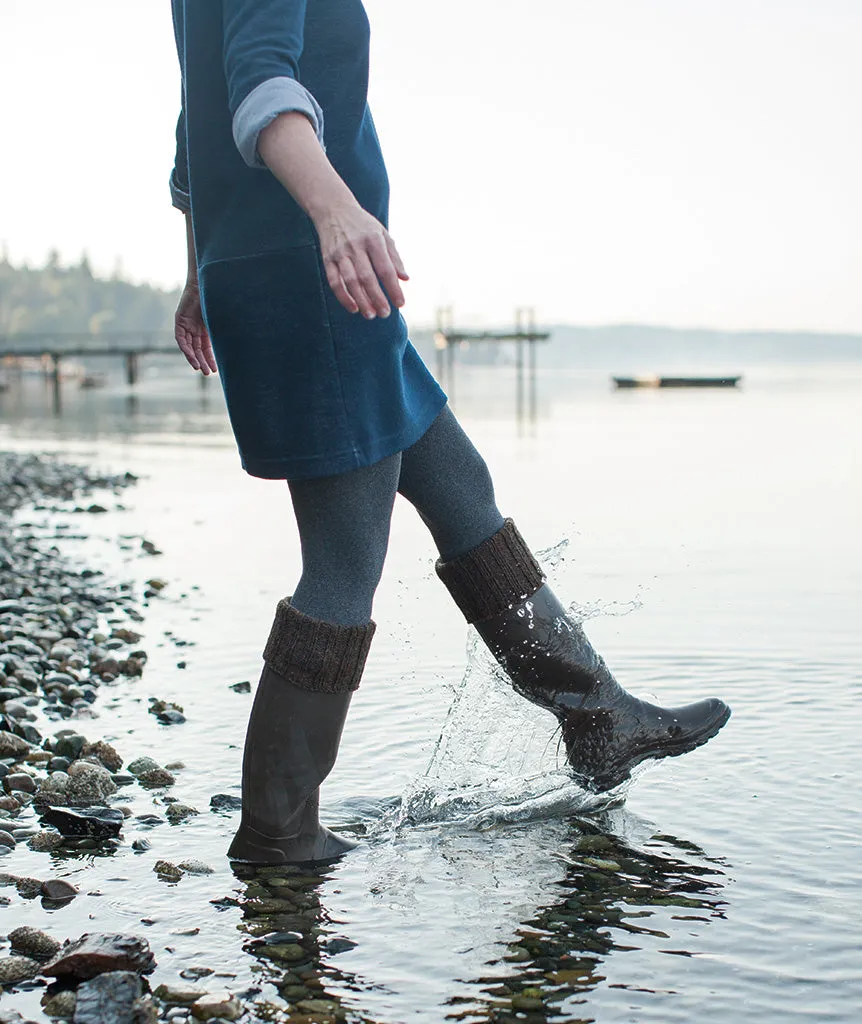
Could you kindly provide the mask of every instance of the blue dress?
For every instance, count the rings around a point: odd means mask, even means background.
[[[183,79],[183,105],[177,128],[177,157],[170,184],[176,207],[191,210],[205,320],[211,337],[229,413],[244,468],[255,477],[301,479],[342,473],[371,464],[410,446],[423,435],[447,400],[408,339],[406,324],[394,306],[389,317],[371,320],[346,312],[328,287],[313,223],[259,159],[256,136],[281,112],[300,109],[311,120],[331,162],[362,206],[387,226],[389,187],[384,162],[367,102],[369,25],[361,0],[173,0],[174,25]]]

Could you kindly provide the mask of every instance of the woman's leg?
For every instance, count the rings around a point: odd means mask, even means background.
[[[644,760],[674,756],[693,749],[713,737],[729,718],[730,709],[715,697],[670,710],[638,700],[621,688],[589,642],[579,622],[573,619],[546,583],[543,572],[511,520],[504,520],[498,509],[488,468],[447,407],[420,441],[403,453],[399,490],[414,505],[429,528],[441,554],[436,570],[466,617],[507,672],[517,693],[554,713],[560,723],[570,768],[584,785],[599,792],[612,789],[630,777],[631,769]]]
[[[371,466],[340,475],[301,481],[290,481],[289,486],[300,536],[303,570],[291,600],[292,606],[307,616],[344,626],[364,625],[370,621],[373,597],[381,576],[387,550],[392,510],[400,473],[401,455],[397,454]]]
[[[498,531],[505,523],[496,503],[493,484],[487,465],[447,405],[422,438],[402,453],[398,491],[415,507],[431,533],[442,559],[446,561],[464,554]]]
[[[375,628],[370,620],[373,597],[381,575],[388,542],[391,513],[400,470],[400,454],[372,466],[342,475],[289,484],[301,538],[303,573],[292,597],[279,602],[264,653],[264,666],[248,724],[242,771],[242,821],[227,854],[234,860],[255,863],[286,863],[337,858],[353,845],[322,826],[318,818],[319,787],[333,767],[353,691],[358,687]]]

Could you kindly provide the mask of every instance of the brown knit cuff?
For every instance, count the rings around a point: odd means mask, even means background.
[[[506,519],[504,526],[495,534],[467,553],[447,562],[438,560],[435,567],[438,575],[449,590],[453,598],[471,624],[493,617],[531,596],[545,582],[545,576],[511,519]]]
[[[268,666],[295,686],[312,691],[334,693],[352,691],[358,688],[376,626],[372,621],[366,626],[343,626],[315,619],[300,612],[291,606],[287,598],[278,602],[274,621],[263,655]]]

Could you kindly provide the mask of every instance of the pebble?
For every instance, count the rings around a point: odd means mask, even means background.
[[[242,805],[241,797],[229,794],[214,794],[210,800],[210,809],[215,812],[240,810]]]
[[[160,788],[173,785],[176,781],[175,777],[171,772],[164,768],[158,766],[139,773],[137,775],[139,783],[146,788]]]
[[[155,989],[154,994],[156,998],[169,1005],[174,1004],[185,1005],[193,1003],[206,995],[205,990],[192,986],[181,986],[162,984]]]
[[[152,848],[152,844],[147,838],[137,838],[131,843],[132,849],[136,852],[144,852]]]
[[[141,1004],[151,1002],[143,999],[143,985],[139,975],[126,971],[110,971],[88,980],[78,988],[74,1020],[75,1024],[136,1024],[147,1019],[144,1008]]]
[[[114,747],[103,740],[100,740],[94,743],[86,743],[81,752],[83,757],[96,757],[104,768],[113,773],[118,772],[123,765],[123,760]]]
[[[64,837],[61,833],[51,830],[43,830],[35,833],[28,838],[27,844],[30,849],[35,852],[52,852],[62,847],[64,841]]]
[[[176,865],[166,860],[157,860],[152,869],[162,881],[175,882],[180,880],[184,875],[184,871]]]
[[[230,689],[239,694],[247,694],[251,692],[251,686],[250,681],[243,681],[228,685]]]
[[[200,1021],[208,1021],[218,1019],[230,1021],[235,1021],[242,1015],[243,1009],[238,999],[228,992],[216,992],[207,994],[192,1004],[191,1011],[194,1018]]]
[[[178,865],[181,869],[190,874],[203,875],[214,873],[214,869],[202,861],[194,859],[181,861]]]
[[[137,776],[144,772],[160,768],[159,764],[152,758],[148,756],[141,756],[132,761],[127,767],[127,770],[133,775]]]
[[[28,957],[12,955],[7,957],[0,958],[0,986],[11,986],[30,979],[34,977],[40,972],[41,966],[37,960]]]
[[[155,969],[156,962],[145,939],[130,935],[86,933],[76,940],[65,943],[56,958],[42,969],[43,974],[61,979],[87,980],[105,972],[118,971],[129,971],[146,974]]]
[[[58,902],[72,900],[78,893],[77,887],[62,879],[50,879],[43,882],[41,886],[41,894],[45,899]]]
[[[25,756],[31,749],[31,744],[24,739],[6,730],[0,730],[0,758],[4,758],[11,757],[16,759]]]
[[[176,824],[190,817],[198,815],[199,811],[192,806],[177,802],[170,804],[165,811],[168,821],[172,824]]]
[[[4,830],[0,829],[0,847],[6,847],[13,850],[17,844],[16,840],[12,834]]]
[[[61,947],[61,943],[45,932],[26,926],[22,926],[9,933],[8,937],[13,951],[35,959],[53,957]]]
[[[42,811],[43,821],[55,826],[65,837],[89,837],[95,839],[111,838],[119,835],[124,819],[122,811],[114,808],[97,807],[75,810],[71,808],[57,807],[51,806]]]
[[[76,993],[72,990],[64,990],[48,998],[43,1004],[43,1011],[48,1017],[66,1019],[71,1019],[74,1017],[76,1005]]]
[[[11,794],[16,791],[31,793],[35,793],[37,788],[37,782],[31,775],[20,772],[7,775],[3,780],[3,785],[7,792]]]
[[[68,773],[69,782],[65,791],[70,804],[77,806],[86,806],[98,803],[104,803],[106,798],[116,793],[117,787],[112,779],[109,771],[102,765],[84,761],[77,761],[70,766]]]
[[[58,756],[66,757],[70,762],[76,759],[81,753],[87,742],[86,737],[80,734],[73,732],[64,731],[57,734],[58,739],[54,746],[53,753]]]

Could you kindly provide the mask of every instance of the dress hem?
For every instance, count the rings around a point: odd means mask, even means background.
[[[395,434],[379,439],[370,447],[363,451],[355,447],[338,452],[312,456],[297,456],[275,459],[257,459],[247,457],[240,452],[242,467],[249,475],[260,479],[283,480],[297,480],[338,475],[372,465],[412,446],[425,434],[447,403],[447,396],[440,389],[415,420]]]

